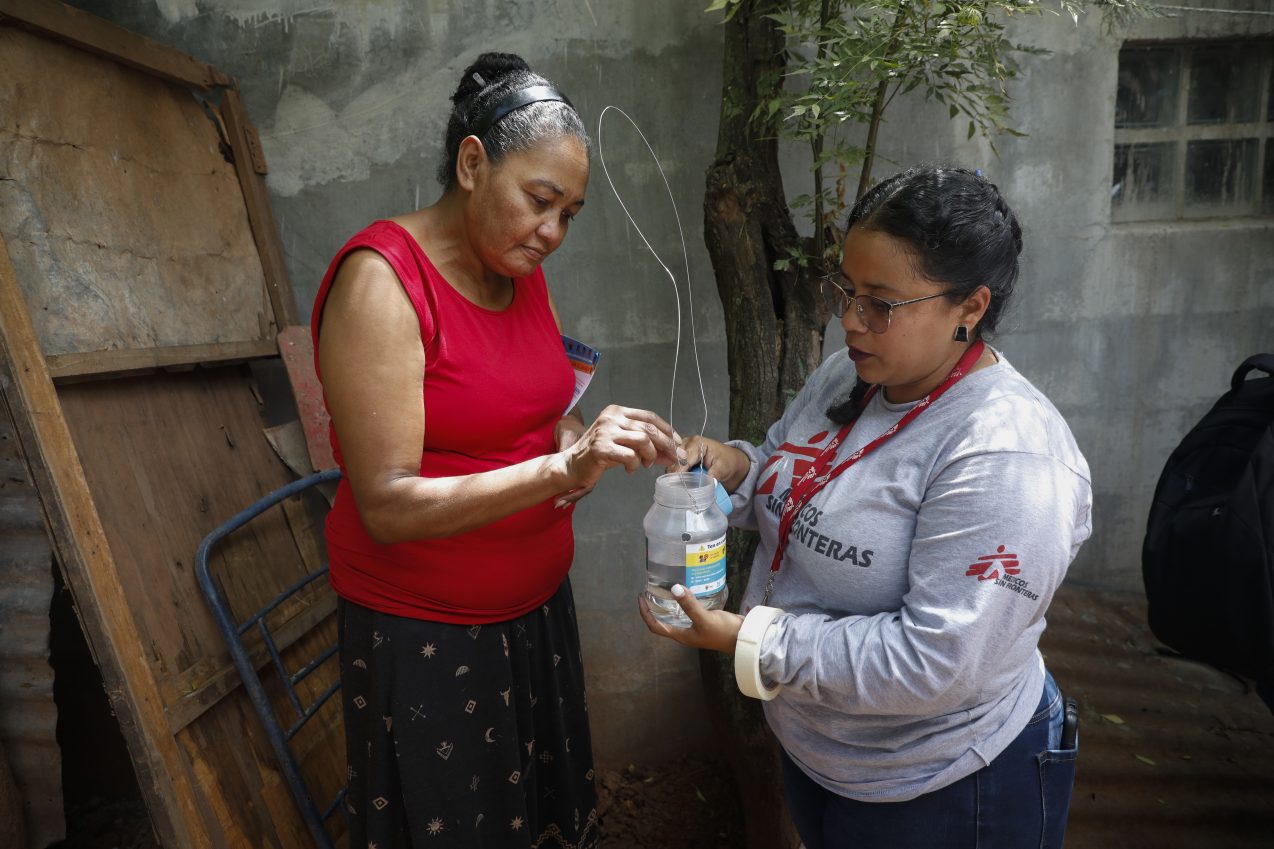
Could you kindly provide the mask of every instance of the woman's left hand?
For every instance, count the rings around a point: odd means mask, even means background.
[[[555,429],[556,451],[561,452],[577,442],[587,428],[577,410],[573,410],[560,419]],[[554,507],[560,509],[578,501],[593,491],[593,486],[584,486],[559,495],[554,502]]]
[[[689,628],[673,627],[664,624],[655,618],[644,595],[639,596],[639,609],[645,624],[652,633],[694,648],[713,650],[733,655],[739,630],[743,622],[743,616],[723,610],[706,610],[696,596],[680,584],[673,586],[672,591],[682,609],[692,622]]]

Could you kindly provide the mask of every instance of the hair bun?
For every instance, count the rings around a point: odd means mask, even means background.
[[[1015,249],[1015,253],[1020,254],[1022,249],[1022,232],[1018,220],[996,187],[992,186],[995,190],[996,213],[999,220],[1003,223],[1008,225]]]
[[[529,65],[518,55],[509,53],[489,52],[480,55],[462,74],[457,88],[451,99],[454,104],[458,104],[487,87],[499,82],[502,78],[512,73],[530,71]]]
[[[1023,246],[1023,236],[1020,224],[1014,214],[1010,220],[1011,228],[1011,232],[1017,254],[1021,253]]]

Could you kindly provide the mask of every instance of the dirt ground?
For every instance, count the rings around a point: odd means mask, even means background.
[[[722,762],[683,759],[654,768],[630,765],[622,771],[604,770],[598,779],[599,805],[605,846],[609,849],[734,849],[743,845],[741,813],[734,795],[733,782]]]
[[[1081,707],[1081,754],[1067,837],[1067,849],[1246,849],[1274,845],[1274,717],[1244,682],[1210,667],[1178,659],[1160,648],[1146,627],[1145,601],[1141,596],[1065,586],[1053,602],[1042,649],[1063,690],[1079,699]],[[598,785],[606,849],[732,849],[743,846],[741,818],[728,769],[719,760],[685,759],[653,767],[639,764],[599,773]],[[90,801],[67,812],[74,836],[57,849],[157,849],[141,803]]]
[[[598,777],[599,805],[606,849],[733,849],[742,845],[741,816],[734,798],[731,779],[720,762],[684,759],[654,767],[631,765],[622,770],[603,770]],[[95,799],[67,813],[72,836],[52,849],[159,849],[140,801],[110,801]]]

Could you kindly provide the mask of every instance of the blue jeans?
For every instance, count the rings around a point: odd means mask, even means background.
[[[1018,737],[987,766],[955,783],[904,802],[863,802],[841,797],[813,782],[783,753],[784,789],[790,812],[806,849],[1045,849],[1061,849],[1076,769],[1077,748],[1059,750],[1064,716],[1063,699],[1051,675],[1047,675],[1038,709]]]

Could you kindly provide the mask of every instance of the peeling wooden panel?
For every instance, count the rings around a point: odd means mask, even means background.
[[[167,375],[160,374],[63,386],[58,395],[101,515],[139,626],[148,639],[145,650],[161,681],[177,676],[208,655],[227,657],[214,622],[193,578],[193,555],[204,536],[258,497],[292,479],[265,440],[247,368],[230,367]],[[280,512],[263,516],[226,542],[216,556],[235,577],[224,588],[238,610],[252,610],[305,572],[285,518]]]
[[[83,378],[104,375],[119,376],[165,368],[185,366],[189,364],[225,364],[273,356],[276,352],[276,345],[268,341],[247,341],[185,346],[53,355],[45,358],[51,376],[60,383]]]
[[[262,263],[245,208],[236,167],[222,154],[219,129],[190,92],[128,67],[21,30],[0,27],[0,223],[45,355],[160,348],[272,340],[273,313]]]
[[[115,27],[47,0],[0,1],[0,383],[37,487],[53,544],[123,734],[156,831],[165,847],[308,846],[310,840],[245,692],[226,674],[228,655],[194,578],[193,555],[204,534],[292,477],[266,444],[250,369],[238,365],[118,377],[121,373],[276,353],[277,328],[295,320],[267,193],[249,151],[252,133],[230,80]],[[321,547],[315,524],[293,507],[263,517],[225,542],[213,559],[226,592],[239,614],[257,608],[311,568]],[[331,637],[335,622],[313,598],[322,585],[275,612],[286,634],[284,655],[295,659]],[[307,731],[302,766],[323,783],[341,780],[339,712],[334,702]],[[221,86],[207,106],[186,86],[207,89],[206,78]],[[330,662],[305,687],[320,687],[336,674]],[[116,375],[113,381],[85,380],[96,373]],[[53,385],[53,373],[72,381]]]
[[[238,166],[237,170],[249,223],[257,245],[275,321],[272,330],[296,324],[297,309],[288,276],[280,239],[270,206],[264,177],[265,165],[256,131],[249,121],[237,88],[231,87],[224,92],[220,112],[229,145]]]
[[[66,385],[59,390],[65,416],[101,516],[123,587],[173,730],[192,767],[203,803],[216,813],[217,841],[255,847],[304,845],[309,838],[280,776],[264,731],[230,668],[228,651],[193,577],[193,555],[201,540],[225,520],[292,477],[264,437],[249,368],[239,366]],[[281,590],[308,574],[322,557],[320,532],[300,503],[266,513],[222,542],[211,558],[213,570],[239,621],[266,604]],[[288,634],[284,655],[294,672],[320,642],[334,640],[331,591],[325,582],[278,608],[269,619],[272,629]],[[298,744],[311,739],[310,774],[324,785],[344,774],[339,711],[328,708],[304,731]],[[334,681],[335,663],[329,662],[300,687],[311,694]],[[243,816],[248,803],[268,806],[268,817]],[[286,726],[290,709],[278,691],[275,703]],[[252,633],[245,641],[251,648],[261,644]],[[301,626],[300,633],[287,633],[291,621]],[[267,688],[278,686],[272,674],[266,674]]]
[[[22,454],[14,423],[2,395],[0,395],[0,744],[21,796],[29,846],[41,848],[65,836],[60,753],[56,738],[57,711],[53,696],[53,671],[49,663],[49,612],[54,590],[52,546],[48,538],[38,495]]]
[[[198,825],[197,807],[173,740],[149,731],[164,724],[153,676],[136,647],[141,645],[92,496],[88,488],[11,263],[0,239],[0,386],[37,487],[52,536],[55,553],[77,602],[77,611],[133,760],[135,772],[156,830],[168,846],[206,846],[202,831],[189,832],[185,824]]]

